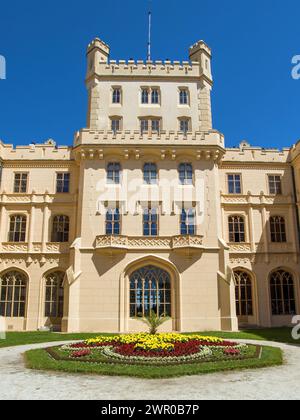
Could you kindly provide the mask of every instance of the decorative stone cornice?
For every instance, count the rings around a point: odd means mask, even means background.
[[[113,253],[143,250],[155,250],[178,251],[190,250],[193,251],[203,251],[203,236],[196,235],[194,236],[184,236],[162,237],[140,237],[118,236],[101,235],[96,237],[95,249],[100,252],[107,253]]]
[[[276,205],[283,206],[289,206],[294,205],[294,200],[292,195],[266,195],[262,193],[259,195],[252,195],[251,193],[246,195],[235,195],[225,194],[221,193],[221,204],[224,206],[278,206]]]

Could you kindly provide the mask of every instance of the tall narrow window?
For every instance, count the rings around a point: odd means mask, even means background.
[[[148,133],[149,131],[149,121],[146,119],[142,119],[140,123],[141,125],[141,133],[144,134]]]
[[[160,100],[160,98],[159,89],[155,88],[153,90],[152,88],[151,95],[151,103],[154,104],[159,104]]]
[[[15,173],[14,180],[14,193],[25,193],[27,192],[28,182],[28,174],[26,173]]]
[[[114,133],[115,134],[121,130],[121,119],[119,118],[112,118],[111,121],[111,129]]]
[[[146,236],[158,236],[158,209],[154,208],[149,207],[149,208],[144,209],[143,222],[143,235]]]
[[[252,286],[252,282],[250,277],[247,272],[241,271],[235,271],[234,274],[235,285],[236,297],[236,308],[237,316],[241,317],[244,316],[253,316],[253,303]]]
[[[121,167],[119,163],[109,163],[107,169],[107,179],[108,183],[113,184],[120,184]]]
[[[269,193],[272,195],[281,195],[282,193],[282,185],[281,176],[277,175],[270,175],[268,176],[269,184]]]
[[[160,120],[158,119],[153,119],[152,122],[152,132],[155,133],[159,133],[160,131]]]
[[[112,100],[113,104],[120,104],[121,102],[121,88],[115,88],[113,89]]]
[[[179,167],[179,176],[180,184],[183,185],[192,185],[193,183],[193,169],[192,164],[185,163],[181,163]]]
[[[171,279],[169,273],[157,267],[151,266],[146,266],[133,273],[130,277],[130,317],[144,317],[150,315],[151,311],[154,311],[157,316],[172,316],[171,300]]]
[[[272,315],[295,315],[296,311],[295,293],[293,276],[289,273],[283,270],[278,270],[271,275],[270,285],[271,291]]]
[[[10,271],[5,274],[0,276],[0,316],[11,318],[21,318],[25,317],[26,298],[27,286],[27,280],[24,274],[14,271]]]
[[[190,130],[190,119],[188,118],[184,118],[180,119],[180,131],[184,133],[186,135]]]
[[[8,239],[9,242],[25,242],[26,238],[26,230],[27,220],[26,216],[22,215],[14,215],[10,217],[10,223]]]
[[[145,88],[143,88],[142,91],[142,95],[141,100],[142,104],[148,104],[149,102],[149,89]]]
[[[106,214],[106,235],[120,235],[120,212],[119,208],[115,208],[117,209],[109,209]]]
[[[57,193],[69,193],[70,191],[70,173],[57,173],[57,177],[56,190]]]
[[[275,216],[270,218],[270,220],[271,242],[276,243],[284,243],[287,241],[285,220],[284,218],[279,216]]]
[[[45,317],[54,318],[63,318],[64,294],[63,282],[64,280],[64,272],[55,272],[50,274],[46,277],[45,290]]]
[[[66,243],[69,242],[69,224],[70,226],[69,218],[68,216],[60,215],[59,216],[55,216],[53,220],[52,237],[52,242]]]
[[[190,209],[186,209],[184,208],[182,209],[181,218],[181,235],[195,235],[196,231],[196,212],[194,208]]]
[[[245,222],[243,217],[239,216],[230,216],[229,219],[229,241],[233,243],[241,243],[245,242]]]
[[[229,174],[228,177],[228,193],[231,194],[241,194],[242,191],[241,186],[241,175],[237,174]]]
[[[144,165],[144,182],[149,185],[152,185],[157,184],[158,180],[157,166],[153,163],[148,163]]]
[[[188,105],[189,103],[189,96],[188,89],[187,89],[183,88],[185,89],[180,89],[179,96],[179,101],[180,105]]]

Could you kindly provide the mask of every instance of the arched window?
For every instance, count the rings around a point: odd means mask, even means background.
[[[53,220],[52,237],[52,242],[58,242],[60,243],[69,242],[69,225],[70,225],[68,216],[60,215],[59,216],[55,216]]]
[[[151,103],[154,104],[159,104],[160,100],[160,98],[159,89],[155,88],[154,87],[151,91]]]
[[[235,271],[234,274],[235,283],[236,297],[236,308],[237,316],[241,317],[242,316],[253,316],[253,302],[252,283],[251,279],[248,273],[241,271]]]
[[[108,183],[113,184],[120,184],[120,180],[121,166],[119,163],[109,163],[107,167],[107,179]]]
[[[230,216],[228,220],[229,226],[229,242],[236,243],[241,243],[245,242],[245,222],[243,217],[241,216]]]
[[[64,274],[63,272],[55,272],[50,274],[46,277],[45,290],[45,317],[54,318],[63,318],[64,294],[64,290],[63,286]]]
[[[295,315],[296,311],[295,295],[294,284],[293,276],[289,273],[283,270],[279,270],[271,274],[270,286],[271,290],[271,295],[272,315]]]
[[[152,310],[159,316],[165,315],[166,316],[171,316],[171,282],[170,275],[165,271],[157,267],[151,266],[146,266],[133,273],[130,277],[130,317],[143,317],[149,315]]]
[[[193,168],[192,164],[186,163],[181,163],[179,167],[179,179],[181,184],[184,185],[192,185],[193,183]]]
[[[27,220],[26,216],[22,215],[14,215],[10,217],[9,237],[8,240],[10,242],[25,242],[26,238],[26,230]]]
[[[106,214],[106,235],[120,235],[120,212],[119,208],[115,208],[117,209],[108,209],[108,210]]]
[[[181,217],[181,223],[180,225],[181,235],[195,235],[196,229],[196,219],[195,221],[196,216],[196,212],[194,208],[188,209],[183,208],[182,210]]]
[[[16,318],[25,317],[26,298],[27,292],[27,280],[25,275],[19,272],[15,271],[11,271],[1,275],[0,280],[0,316],[12,318]]]
[[[271,241],[274,243],[283,243],[287,241],[285,219],[280,216],[270,217],[270,223]]]
[[[152,185],[157,184],[158,178],[157,168],[156,164],[152,163],[146,163],[144,166],[144,172],[143,170],[144,176],[144,182],[149,185]]]

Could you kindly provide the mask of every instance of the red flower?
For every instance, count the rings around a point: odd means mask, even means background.
[[[76,353],[76,351],[71,354],[71,357],[74,358],[79,358],[91,355],[91,351],[89,350],[84,350],[82,351],[77,351]]]

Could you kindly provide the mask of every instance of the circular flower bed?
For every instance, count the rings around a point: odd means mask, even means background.
[[[81,359],[90,360],[97,358],[97,355],[110,360],[127,363],[140,363],[159,364],[186,363],[199,360],[215,358],[225,358],[242,357],[247,348],[246,345],[224,340],[220,338],[195,335],[186,335],[173,333],[167,334],[158,334],[154,335],[144,333],[140,334],[129,334],[109,337],[105,336],[101,336],[81,342],[61,347],[62,351],[67,352],[69,358],[75,360]]]

